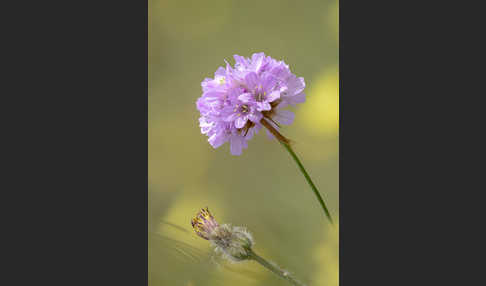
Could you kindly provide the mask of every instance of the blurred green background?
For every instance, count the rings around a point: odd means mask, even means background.
[[[334,218],[338,219],[338,5],[337,0],[323,1],[302,1],[286,0],[264,1],[203,1],[149,0],[149,129],[148,133],[149,229],[149,286],[182,285],[187,286],[202,285],[283,285],[287,283],[254,262],[234,264],[223,261],[212,253],[208,242],[195,235],[190,224],[191,219],[201,207],[207,206],[219,222],[248,227],[256,240],[255,251],[289,271],[308,285],[338,285],[338,230],[331,228],[306,182],[289,155],[278,142],[269,140],[263,130],[249,142],[249,146],[240,157],[230,155],[228,143],[216,150],[210,146],[205,135],[201,134],[198,121],[199,115],[195,102],[202,93],[200,83],[206,77],[212,77],[217,68],[224,65],[224,58],[233,64],[233,53],[247,57],[256,52],[263,52],[278,60],[284,60],[295,74],[305,78],[307,102],[290,109],[296,113],[295,124],[283,128],[282,133],[295,142],[294,147],[320,191]]]

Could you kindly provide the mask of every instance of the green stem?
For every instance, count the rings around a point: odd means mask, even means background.
[[[267,130],[275,136],[281,144],[285,147],[292,157],[297,164],[300,170],[303,174],[308,183],[316,196],[324,211],[331,224],[334,225],[333,221],[329,212],[319,192],[302,164],[297,156],[292,149],[290,145],[290,140],[284,136],[271,124],[264,118],[260,122],[263,126],[267,128]]]
[[[295,153],[289,144],[279,141],[287,150],[296,163],[316,196],[324,211],[331,224],[334,225],[334,223],[330,214],[320,194],[304,167]]]
[[[257,262],[278,276],[288,281],[293,285],[300,286],[304,286],[304,284],[300,282],[291,276],[288,272],[281,269],[275,265],[267,261],[263,258],[261,257],[251,250],[250,251],[250,257]]]

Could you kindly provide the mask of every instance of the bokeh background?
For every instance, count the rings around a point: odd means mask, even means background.
[[[287,285],[285,282],[254,262],[234,264],[223,261],[212,253],[208,242],[195,235],[191,228],[190,219],[202,207],[207,206],[219,222],[245,226],[251,231],[256,241],[255,251],[286,269],[308,285],[338,285],[338,228],[331,228],[306,182],[289,155],[278,142],[269,140],[264,131],[255,136],[240,157],[230,155],[228,143],[216,150],[210,146],[205,135],[200,134],[196,101],[201,94],[201,81],[206,77],[212,77],[217,68],[224,65],[224,58],[233,64],[233,54],[249,57],[254,53],[262,51],[278,60],[284,60],[295,74],[305,78],[307,102],[291,109],[297,114],[294,124],[283,128],[282,133],[295,142],[294,147],[323,196],[335,220],[339,217],[338,196],[338,0],[312,0],[306,1],[284,0],[262,1],[192,0],[149,0],[149,129],[148,133],[149,229],[149,286],[240,285]]]

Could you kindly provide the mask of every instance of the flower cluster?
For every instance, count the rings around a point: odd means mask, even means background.
[[[218,224],[207,208],[200,210],[194,218],[192,219],[191,224],[197,235],[205,239],[210,241],[215,248],[216,252],[222,253],[224,257],[232,261],[236,262],[248,259],[250,259],[251,252],[251,248],[254,243],[251,235],[245,228],[232,226],[228,224],[220,225]]]
[[[242,149],[247,148],[247,141],[264,126],[274,131],[267,134],[272,138],[280,124],[292,124],[295,115],[287,110],[282,110],[287,106],[305,102],[305,83],[302,77],[297,78],[283,61],[278,61],[262,53],[254,53],[250,59],[235,54],[234,58],[236,62],[234,68],[227,62],[225,68],[219,67],[212,78],[206,78],[202,83],[203,95],[197,100],[197,107],[201,115],[199,120],[202,134],[207,134],[209,143],[216,148],[229,141],[232,155],[241,155]]]

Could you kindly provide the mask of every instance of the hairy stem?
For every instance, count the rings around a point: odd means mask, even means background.
[[[277,266],[269,262],[252,251],[250,251],[250,257],[261,265],[269,270],[278,276],[288,281],[293,285],[300,286],[304,286],[306,285],[302,283],[291,276],[288,272],[281,269]]]

